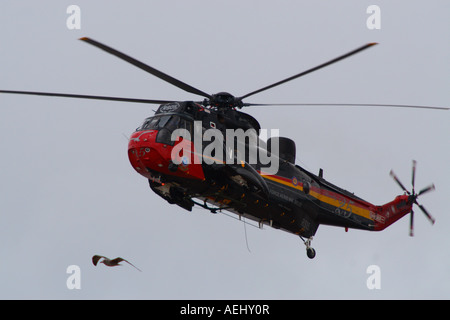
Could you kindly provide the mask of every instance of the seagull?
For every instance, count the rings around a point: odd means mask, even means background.
[[[138,270],[142,272],[141,270],[128,261],[120,257],[118,257],[114,259],[110,259],[106,257],[98,255],[94,255],[92,258],[92,261],[95,267],[99,261],[99,260],[103,259],[103,260],[99,262],[102,263],[107,266],[111,267],[116,266],[120,266],[119,263],[123,261],[127,262],[129,264]]]

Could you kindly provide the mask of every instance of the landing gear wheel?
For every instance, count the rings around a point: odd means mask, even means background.
[[[305,241],[301,235],[300,237],[304,243],[306,247],[306,251],[308,258],[313,259],[316,255],[316,251],[311,246],[311,242],[313,237],[311,237],[306,240]]]
[[[316,251],[314,249],[310,247],[311,248],[308,248],[306,249],[308,258],[313,259],[316,255]]]

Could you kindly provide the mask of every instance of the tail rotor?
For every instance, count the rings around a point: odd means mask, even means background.
[[[425,207],[418,203],[417,198],[422,195],[430,191],[436,190],[435,189],[434,183],[422,189],[417,193],[415,191],[415,182],[416,166],[417,162],[413,159],[412,168],[412,176],[411,180],[412,186],[412,190],[410,191],[405,187],[392,170],[390,172],[391,177],[395,180],[402,190],[406,192],[409,196],[410,203],[417,205],[431,223],[434,224],[435,220],[425,208]],[[414,213],[413,208],[411,208],[410,217],[410,236],[414,236]]]

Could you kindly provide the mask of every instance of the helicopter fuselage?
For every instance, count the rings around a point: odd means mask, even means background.
[[[212,141],[201,141],[201,147],[195,145],[195,139],[173,139],[172,132],[180,128],[190,132],[200,129],[194,129],[194,121],[202,121],[202,131],[212,128],[240,128],[261,130],[256,120],[241,112],[234,111],[235,118],[216,110],[191,102],[162,105],[153,117],[147,118],[142,126],[133,133],[129,141],[128,150],[129,159],[134,169],[148,180],[152,190],[171,204],[176,204],[190,212],[195,204],[216,213],[225,209],[241,217],[256,221],[261,226],[265,224],[306,238],[312,237],[320,224],[373,231],[381,230],[411,211],[412,202],[407,195],[399,196],[393,201],[382,206],[376,206],[326,181],[321,174],[316,175],[295,164],[295,156],[290,158],[283,154],[283,146],[274,158],[278,163],[276,172],[265,173],[266,166],[260,163],[249,163],[248,157],[234,162],[227,162],[214,154],[205,158],[205,151]],[[173,150],[182,144],[185,152],[180,156]],[[222,150],[227,150],[224,140]],[[213,159],[218,161],[204,161]]]

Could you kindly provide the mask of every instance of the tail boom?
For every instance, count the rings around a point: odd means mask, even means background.
[[[411,212],[413,203],[410,196],[406,195],[398,195],[394,200],[383,205],[374,207],[370,214],[375,223],[373,230],[375,231],[379,231],[383,230],[391,225],[406,215]]]

